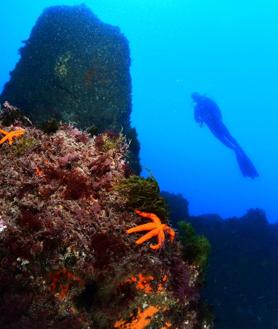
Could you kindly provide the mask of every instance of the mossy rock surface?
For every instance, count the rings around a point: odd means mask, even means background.
[[[94,138],[72,126],[63,124],[56,132],[49,134],[32,127],[20,126],[24,134],[14,139],[12,145],[6,142],[1,145],[0,194],[0,329],[47,329],[51,328],[64,329],[158,328],[193,329],[204,328],[205,319],[201,315],[199,292],[199,268],[184,257],[178,235],[172,241],[165,230],[165,240],[158,251],[150,247],[159,240],[155,234],[140,245],[135,242],[147,232],[128,233],[128,229],[148,223],[148,219],[135,214],[134,207],[159,215],[162,223],[168,224],[165,204],[159,194],[159,186],[153,178],[145,179],[130,175],[125,162],[128,145],[123,135],[101,134]],[[5,131],[13,131],[16,127],[4,127]],[[145,325],[137,326],[139,322]]]

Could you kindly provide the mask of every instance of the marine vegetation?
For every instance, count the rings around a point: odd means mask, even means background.
[[[191,263],[193,263],[199,266],[201,273],[203,273],[206,267],[208,260],[208,258],[211,248],[210,244],[208,240],[205,236],[200,236],[195,233],[193,226],[189,223],[183,222],[179,222],[179,229],[180,239],[182,243],[183,247],[183,254],[185,259]]]
[[[132,175],[123,180],[122,180],[116,188],[121,195],[126,206],[128,210],[140,209],[141,211],[145,211],[155,213],[159,218],[164,219],[168,218],[168,207],[164,198],[160,196],[160,191],[159,186],[157,182],[154,177],[150,177],[144,178],[138,176]]]
[[[186,329],[212,328],[202,316],[198,282],[200,274],[199,266],[186,258],[178,237],[174,239],[174,230],[169,226],[165,204],[159,193],[159,187],[153,178],[145,179],[131,175],[127,159],[128,143],[122,134],[103,133],[93,137],[69,124],[61,124],[56,132],[48,134],[32,126],[26,126],[18,121],[17,127],[0,125],[3,131],[24,131],[23,135],[13,138],[13,144],[1,143],[0,193],[0,329],[46,329],[50,328],[94,329],[169,328]],[[134,235],[125,234],[128,230],[143,221],[141,215],[153,219],[158,228],[159,241],[155,248],[149,248],[156,236],[150,237],[146,243],[136,244]],[[164,230],[171,236],[172,243],[164,243]],[[28,147],[17,149],[26,139]]]
[[[182,195],[162,192],[163,197],[164,197],[169,208],[169,222],[178,232],[178,237],[182,244],[182,250],[184,259],[188,262],[194,264],[198,266],[201,273],[200,279],[204,279],[206,268],[211,250],[211,246],[209,241],[204,235],[200,235],[199,236],[200,232],[197,234],[194,228],[194,223],[191,219],[189,215],[188,208],[188,202],[184,199]]]

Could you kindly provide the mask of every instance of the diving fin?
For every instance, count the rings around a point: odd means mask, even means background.
[[[259,175],[255,167],[252,162],[242,149],[239,147],[235,149],[235,153],[237,158],[237,161],[243,176],[252,178],[253,179],[259,176]]]

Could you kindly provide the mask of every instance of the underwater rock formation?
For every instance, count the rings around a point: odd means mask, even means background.
[[[212,328],[199,297],[200,269],[193,259],[188,260],[177,235],[172,242],[167,236],[157,251],[149,247],[155,240],[148,240],[138,246],[135,242],[142,233],[127,234],[128,229],[144,224],[146,220],[135,213],[135,209],[157,213],[162,223],[167,224],[167,213],[156,182],[152,178],[146,179],[131,175],[125,159],[128,148],[126,140],[122,134],[103,133],[93,137],[67,124],[60,125],[55,133],[47,134],[32,126],[26,126],[17,121],[16,125],[7,127],[0,125],[5,137],[10,135],[11,143],[7,139],[1,144],[0,193],[0,329],[70,328],[75,329],[105,329],[118,328],[123,329],[164,328],[187,329]]]
[[[207,276],[207,284],[204,290],[204,295],[213,306],[214,312],[216,317],[215,328],[224,329],[240,328],[253,329],[273,329],[277,328],[277,315],[274,310],[278,307],[277,295],[278,287],[277,279],[278,267],[278,250],[277,226],[268,223],[264,212],[258,209],[254,209],[247,212],[247,214],[239,218],[232,218],[225,220],[215,217],[202,216],[201,218],[191,218],[197,231],[207,236],[212,246]]]
[[[278,268],[278,224],[269,224],[265,214],[261,209],[251,209],[244,216],[237,218],[222,219],[219,215],[204,215],[196,217],[189,215],[186,207],[188,202],[180,196],[164,193],[170,208],[170,222],[172,226],[177,227],[177,223],[183,218],[195,228],[197,234],[206,236],[212,246],[206,273],[206,284],[203,290],[203,296],[212,307],[215,318],[215,329],[232,329],[236,328],[253,329],[277,329],[277,316],[278,302],[277,298],[278,284],[277,278]],[[187,238],[187,243],[191,240]],[[203,242],[198,248],[204,244]]]
[[[10,81],[5,85],[1,98],[1,103],[7,101],[21,109],[36,124],[44,124],[49,120],[53,120],[73,123],[80,128],[89,128],[93,133],[106,131],[123,132],[131,142],[130,151],[130,160],[132,168],[136,174],[140,173],[139,155],[139,145],[136,130],[130,126],[131,94],[130,58],[128,41],[118,28],[101,22],[85,5],[78,6],[57,6],[46,9],[38,19],[28,40],[24,41],[24,46],[19,50],[20,59],[15,68],[11,73]]]

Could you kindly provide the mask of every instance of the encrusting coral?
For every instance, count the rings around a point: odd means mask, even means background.
[[[156,217],[151,216],[159,227],[159,242],[155,247],[160,251],[154,252],[145,243],[138,247],[126,232],[138,219],[133,210],[139,208],[145,212],[137,211],[140,216],[146,212],[155,212],[146,206],[153,201],[147,201],[142,209],[139,201],[153,194],[148,181],[131,176],[126,158],[128,143],[122,135],[107,133],[92,137],[70,125],[61,124],[57,131],[49,135],[38,129],[17,124],[16,128],[26,132],[18,139],[14,139],[12,146],[5,142],[1,144],[0,192],[0,329],[70,328],[74,329],[149,328],[199,328],[203,322],[198,317],[198,267],[182,259],[181,245],[177,240],[163,245],[165,230],[174,238],[174,232],[165,224],[161,224]],[[133,201],[128,201],[130,194],[122,192],[132,186],[128,183],[130,179],[147,188],[147,192],[142,189],[132,193],[134,197]],[[162,201],[157,195],[158,209],[163,212]],[[14,127],[1,126],[2,131],[13,131]],[[135,209],[128,208],[133,202],[138,203]],[[162,220],[168,222],[166,216]]]

